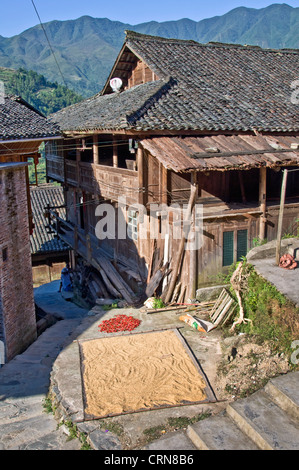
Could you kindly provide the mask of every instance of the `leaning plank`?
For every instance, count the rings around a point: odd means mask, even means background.
[[[223,309],[217,318],[214,323],[215,323],[215,325],[221,324],[220,323],[229,311],[230,308],[233,302],[233,299],[230,299],[224,307]]]
[[[96,268],[100,273],[107,289],[115,298],[121,298],[121,294],[120,293],[112,284],[107,276],[105,272],[99,264],[94,260],[93,259],[93,263]]]
[[[227,322],[232,316],[232,315],[236,309],[236,303],[234,303],[231,307],[229,311],[226,316],[222,322],[222,325],[225,325]]]
[[[185,248],[186,238],[186,234],[184,233],[181,239],[179,248],[178,252],[173,269],[171,280],[169,285],[165,299],[165,303],[169,303],[173,293],[176,284],[182,261]],[[189,201],[186,216],[186,221],[189,222],[191,217],[192,211],[197,193],[197,188],[195,185],[191,185],[191,188]]]
[[[102,281],[98,276],[93,276],[94,283],[95,282],[96,282],[99,288],[102,292],[104,297],[107,298],[109,298],[110,297],[103,282]]]
[[[215,303],[213,308],[211,312],[211,318],[214,318],[215,315],[217,315],[217,313],[222,304],[224,298],[227,294],[227,291],[224,289],[223,289],[220,294]]]
[[[225,295],[222,300],[220,305],[217,307],[216,311],[214,311],[211,315],[211,320],[215,322],[224,309],[225,309],[231,300],[231,298],[227,295]]]
[[[153,276],[146,288],[145,292],[147,296],[147,297],[151,297],[154,293],[158,287],[162,279],[164,274],[164,270],[159,268]]]
[[[134,302],[134,294],[130,287],[127,285],[121,276],[114,267],[109,261],[103,258],[103,259],[97,261],[100,265],[102,269],[102,271],[105,271],[106,277],[108,277],[110,281],[116,288],[127,302],[132,303]]]

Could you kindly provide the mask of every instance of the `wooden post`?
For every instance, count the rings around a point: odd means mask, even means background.
[[[197,257],[198,251],[194,249],[189,251],[189,283],[188,290],[187,294],[190,299],[194,299],[196,297],[197,277]],[[191,177],[191,182],[195,189],[195,200],[198,195],[197,172],[192,172]],[[191,217],[191,229],[195,234],[195,211],[193,206]]]
[[[280,258],[281,244],[282,230],[283,216],[285,200],[286,190],[287,178],[288,170],[285,169],[283,172],[283,177],[281,191],[280,207],[278,223],[277,235],[276,256],[276,265],[279,265]]]
[[[162,164],[161,171],[161,202],[167,204],[168,206],[168,199],[169,201],[168,194],[168,170]]]
[[[99,153],[98,140],[98,136],[99,135],[95,134],[93,136],[93,163],[95,164],[99,164]]]
[[[118,151],[115,137],[113,137],[113,167],[118,167]]]
[[[76,255],[78,251],[78,231],[77,226],[74,226],[74,251]]]
[[[91,262],[92,258],[92,250],[90,234],[88,233],[86,236],[86,241],[87,255],[87,259],[89,263]]]
[[[79,175],[80,173],[79,164],[81,157],[80,149],[79,144],[80,146],[80,142],[78,139],[76,142],[76,177],[78,185],[79,185]]]
[[[144,165],[143,167],[144,161],[143,151],[139,146],[137,150],[136,160],[137,160],[138,181],[139,195],[139,203],[144,205],[145,203],[145,194],[144,190],[145,185],[144,180]]]
[[[267,171],[266,167],[261,167],[260,169],[259,184],[259,202],[261,214],[260,219],[259,234],[259,238],[260,240],[264,240],[266,236],[266,183]]]
[[[186,235],[184,232],[181,239],[179,248],[175,262],[172,272],[172,276],[165,299],[165,303],[168,303],[170,301],[177,279],[182,260],[185,247]],[[187,210],[186,217],[186,222],[190,222],[193,207],[196,197],[197,192],[197,188],[195,185],[191,185],[191,192]]]

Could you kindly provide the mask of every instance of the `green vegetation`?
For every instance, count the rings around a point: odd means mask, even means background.
[[[39,185],[42,184],[46,183],[46,160],[44,156],[40,156],[39,162],[37,166],[37,181]],[[27,161],[31,164],[28,168],[29,176],[29,183],[32,185],[36,184],[35,169],[34,162],[32,158]]]
[[[53,83],[46,80],[44,76],[33,71],[22,68],[15,70],[3,68],[0,68],[0,80],[4,82],[5,90],[6,94],[12,94],[20,96],[39,111],[45,115],[57,112],[59,110],[65,107],[78,102],[82,99],[82,97],[64,86],[60,85],[56,82]]]
[[[154,298],[153,303],[153,307],[151,308],[157,309],[165,307],[165,305],[163,301],[161,300],[163,299],[158,298]]]
[[[136,25],[125,24],[117,21],[112,21],[106,18],[93,18],[89,16],[84,16],[75,20],[63,21],[52,21],[45,24],[46,29],[60,67],[68,87],[83,96],[88,97],[100,91],[105,83],[125,37],[124,30],[133,30],[142,33],[170,38],[189,39],[204,43],[215,41],[230,43],[258,45],[267,48],[299,48],[299,8],[293,8],[285,4],[274,4],[265,8],[259,9],[241,7],[236,8],[224,15],[202,20],[198,22],[186,18],[175,21],[166,21],[161,23],[153,21]],[[0,37],[0,66],[17,69],[21,67],[41,73],[49,80],[63,82],[44,36],[42,29],[38,25],[16,36],[9,38]]]
[[[296,309],[292,303],[271,284],[258,275],[250,264],[245,264],[243,272],[246,279],[246,285],[242,292],[242,303],[245,315],[252,322],[240,324],[236,326],[236,332],[242,332],[255,337],[261,342],[268,342],[271,346],[273,353],[284,353],[290,356],[291,352],[291,345],[293,341],[299,338],[299,309]]]
[[[43,401],[43,407],[45,412],[49,414],[55,412],[55,410],[53,406],[52,401],[50,397],[46,397]]]
[[[160,425],[150,428],[145,429],[143,432],[145,436],[147,444],[148,443],[161,437],[163,434],[181,429],[186,429],[190,425],[207,418],[212,414],[207,412],[205,413],[201,413],[191,418],[187,417],[174,417],[168,418],[166,425]]]

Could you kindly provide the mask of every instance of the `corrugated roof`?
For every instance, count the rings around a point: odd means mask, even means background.
[[[254,47],[220,44],[201,44],[191,41],[159,38],[128,31],[123,51],[129,50],[144,61],[159,78],[157,82],[146,83],[120,93],[94,97],[57,113],[53,117],[63,130],[104,129],[149,131],[154,130],[169,131],[193,130],[200,131],[212,131],[247,132],[256,130],[262,132],[294,132],[299,130],[299,116],[298,105],[292,103],[291,97],[293,92],[291,85],[299,76],[299,50],[271,50]],[[116,65],[110,78],[117,75],[118,70]]]
[[[17,96],[10,95],[5,97],[4,102],[0,104],[0,141],[47,138],[60,136],[60,131],[57,126],[29,104],[21,98]]]
[[[64,200],[63,187],[51,184],[45,184],[37,187],[34,186],[30,187],[31,204],[32,208],[34,228],[32,235],[30,236],[31,254],[44,254],[48,253],[61,252],[68,250],[67,245],[52,233],[48,233],[46,226],[48,222],[44,215],[48,203],[51,206],[62,206],[65,202]],[[65,219],[65,209],[57,209],[60,217]]]
[[[231,136],[219,135],[205,137],[158,137],[147,139],[143,139],[140,143],[141,146],[160,161],[167,168],[179,172],[186,172],[194,170],[208,171],[213,170],[244,169],[258,168],[262,166],[273,167],[280,166],[299,165],[299,137],[236,135]],[[298,150],[292,148],[296,144],[298,145]]]

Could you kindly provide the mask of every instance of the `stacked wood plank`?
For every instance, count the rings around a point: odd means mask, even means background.
[[[210,313],[210,318],[215,327],[219,325],[224,325],[231,317],[235,310],[237,305],[235,301],[231,296],[229,292],[225,289],[223,289],[215,304]]]

